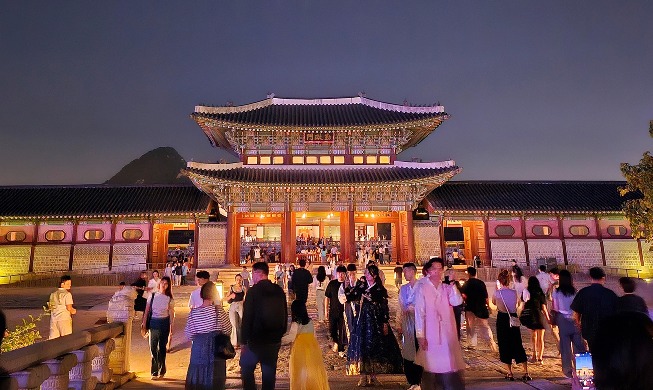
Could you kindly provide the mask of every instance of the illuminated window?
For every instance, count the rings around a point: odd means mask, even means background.
[[[319,161],[320,159],[320,164],[331,164],[331,156],[320,156]]]
[[[276,165],[282,164],[284,163],[284,159],[283,156],[274,156],[272,162],[273,160],[273,164],[278,164]]]
[[[86,230],[84,233],[84,239],[90,241],[95,240],[99,240],[103,239],[105,233],[101,230]]]
[[[581,225],[574,225],[569,227],[569,233],[573,236],[585,236],[589,235],[589,229],[587,226]]]
[[[499,225],[495,227],[495,233],[499,236],[506,237],[510,237],[514,235],[515,233],[515,228],[510,225]]]
[[[353,163],[356,164],[363,164],[364,162],[364,157],[362,156],[354,156],[353,159]]]
[[[125,229],[122,233],[122,235],[123,239],[128,240],[138,240],[142,237],[143,233],[140,229]]]
[[[345,160],[344,156],[334,156],[333,159],[333,163],[336,164],[344,164]]]
[[[292,161],[293,164],[302,164],[304,163],[304,159],[303,156],[293,156]]]
[[[316,164],[318,163],[318,159],[317,156],[307,156],[306,159],[306,164]]]
[[[248,156],[247,159],[247,164],[257,164],[258,162],[258,158],[255,156]]]
[[[21,242],[25,240],[26,236],[25,232],[21,231],[11,231],[6,233],[5,238],[7,241],[12,242]]]
[[[367,156],[367,163],[370,164],[376,164],[377,162],[377,156]]]
[[[627,233],[627,229],[625,226],[621,225],[612,225],[608,226],[607,231],[610,236],[625,236]]]
[[[65,232],[62,230],[50,230],[45,233],[45,239],[48,241],[63,241],[65,238]]]
[[[271,164],[271,157],[269,156],[261,156],[260,159],[260,164],[264,165],[268,165]]]
[[[552,230],[550,226],[544,225],[534,225],[532,229],[532,233],[536,236],[549,236],[552,234]]]
[[[382,164],[390,164],[390,156],[380,156],[379,159],[379,163]]]

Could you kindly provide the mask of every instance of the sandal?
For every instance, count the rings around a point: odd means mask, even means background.
[[[516,380],[514,379],[514,375],[509,373],[510,374],[506,374],[504,379],[507,380],[512,381]]]
[[[522,376],[522,381],[531,381],[533,380],[531,376],[527,373]]]

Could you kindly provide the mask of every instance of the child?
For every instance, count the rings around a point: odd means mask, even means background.
[[[290,388],[294,390],[328,390],[329,388],[326,371],[323,363],[321,351],[314,334],[314,326],[308,315],[305,303],[299,300],[294,300],[291,305],[291,311],[292,323],[289,332],[282,339],[282,344],[287,345],[293,343],[290,356],[289,366]]]

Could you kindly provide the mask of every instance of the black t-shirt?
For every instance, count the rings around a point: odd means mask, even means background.
[[[572,302],[570,308],[574,311],[581,315],[581,332],[583,337],[592,345],[600,320],[616,312],[618,297],[614,292],[598,283],[594,283],[589,286],[582,288],[577,294]]]
[[[279,343],[287,328],[287,314],[286,298],[285,294],[281,287],[266,279],[258,282],[248,290],[244,303],[241,336],[244,344],[259,345],[275,344]]]
[[[326,288],[325,293],[325,297],[329,298],[329,316],[333,318],[342,316],[344,305],[339,302],[338,295],[339,289],[342,284],[339,280],[334,279],[329,282]]]
[[[648,308],[643,298],[637,295],[633,294],[626,294],[618,298],[618,302],[617,311],[621,312],[630,311],[641,312],[648,315]]]
[[[296,269],[291,278],[292,282],[293,290],[297,299],[306,302],[308,297],[308,286],[313,282],[313,278],[310,272],[304,268],[300,268]]]
[[[465,310],[475,313],[482,309],[486,307],[486,300],[488,297],[487,289],[485,283],[479,279],[475,278],[471,278],[464,284],[462,293],[466,295],[465,304]]]

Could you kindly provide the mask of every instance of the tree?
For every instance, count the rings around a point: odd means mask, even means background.
[[[621,163],[621,170],[627,182],[625,186],[620,189],[621,195],[629,198],[624,202],[623,209],[630,223],[633,237],[638,238],[644,238],[649,242],[653,240],[653,156],[647,150],[638,165],[632,165],[625,163]],[[649,124],[649,135],[653,138],[653,119]]]

